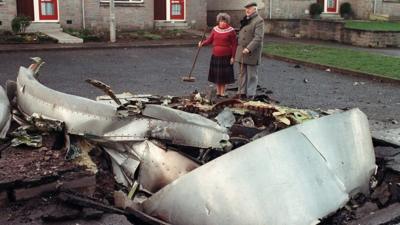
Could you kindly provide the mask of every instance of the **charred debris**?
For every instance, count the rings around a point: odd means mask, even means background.
[[[216,99],[211,92],[207,94],[196,92],[187,97],[159,96],[127,93],[115,94],[109,86],[95,79],[86,81],[106,94],[92,100],[55,91],[40,83],[38,77],[43,61],[35,57],[34,63],[28,68],[21,67],[16,81],[7,81],[6,90],[0,87],[0,135],[2,139],[0,165],[0,188],[1,224],[48,224],[64,221],[86,221],[95,220],[102,224],[112,221],[121,224],[268,224],[272,225],[293,224],[299,225],[320,224],[391,224],[399,220],[400,182],[399,150],[396,142],[381,133],[374,147],[367,118],[359,109],[329,111],[297,109],[281,106],[264,94],[253,101],[234,99],[224,100]]]

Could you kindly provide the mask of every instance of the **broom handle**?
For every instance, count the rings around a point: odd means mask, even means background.
[[[191,70],[189,74],[189,78],[191,78],[193,72],[198,58],[200,51],[201,47],[198,47],[198,49],[194,59],[193,64]],[[204,39],[207,31],[207,28],[205,28],[203,34],[201,41],[201,43]]]

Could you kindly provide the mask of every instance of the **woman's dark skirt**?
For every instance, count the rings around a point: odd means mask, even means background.
[[[210,65],[208,80],[209,81],[216,84],[229,84],[234,83],[234,71],[233,67],[230,63],[231,56],[216,56],[212,55]]]

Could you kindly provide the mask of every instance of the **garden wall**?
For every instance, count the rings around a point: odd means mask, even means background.
[[[314,20],[310,19],[296,20],[272,19],[274,20],[265,20],[266,28],[266,34],[268,34],[288,38],[292,37],[321,40],[330,41],[335,41],[341,43],[349,44],[357,46],[370,47],[400,47],[400,32],[376,31],[369,31],[345,28],[345,23],[342,21]]]

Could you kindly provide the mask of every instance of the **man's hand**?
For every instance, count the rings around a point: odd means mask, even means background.
[[[199,48],[203,46],[202,41],[199,41],[198,46]]]
[[[250,53],[249,49],[245,48],[244,48],[242,52],[244,54],[249,54]]]
[[[235,61],[235,59],[233,58],[230,59],[230,64],[233,65]]]

